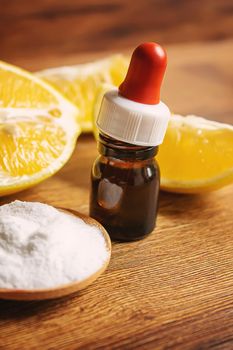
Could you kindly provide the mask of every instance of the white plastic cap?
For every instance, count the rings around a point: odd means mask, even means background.
[[[162,102],[153,105],[145,104],[129,100],[119,95],[118,90],[114,90],[106,93],[103,98],[99,114],[97,120],[97,126],[101,132],[113,138],[127,143],[144,146],[155,146],[160,145],[163,141],[170,116],[169,108]]]

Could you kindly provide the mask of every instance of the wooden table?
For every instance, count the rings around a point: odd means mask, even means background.
[[[0,350],[57,349],[203,349],[233,350],[233,185],[212,193],[200,195],[180,195],[161,193],[157,230],[141,242],[113,244],[112,260],[106,273],[85,291],[60,300],[37,302],[12,302],[0,301]],[[233,41],[228,41],[210,44],[193,44],[168,47],[169,59],[170,63],[163,91],[164,100],[177,112],[202,114],[215,119],[233,123],[232,112],[232,65]],[[91,135],[80,137],[72,159],[57,175],[30,190],[1,199],[2,204],[14,199],[39,201],[60,206],[73,208],[88,214],[89,176],[92,163],[96,156],[96,143]],[[47,64],[73,63],[84,58],[71,56],[64,58],[60,57],[56,60]],[[24,60],[24,66],[36,69],[47,62],[28,62]]]

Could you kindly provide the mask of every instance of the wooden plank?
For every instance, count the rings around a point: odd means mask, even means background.
[[[96,282],[83,292],[60,300],[23,303],[0,301],[0,350],[33,349],[154,349],[233,349],[232,331],[233,327],[233,263],[232,246],[233,208],[232,204],[233,186],[229,186],[221,190],[204,195],[178,195],[160,192],[160,207],[157,228],[150,236],[142,241],[131,243],[114,244],[112,259],[108,270]],[[169,70],[163,93],[165,98],[184,111],[199,110],[220,119],[224,116],[226,121],[232,122],[232,93],[230,81],[232,42],[215,44],[168,47],[173,69]],[[88,214],[89,176],[91,166],[97,154],[95,141],[91,135],[79,138],[73,157],[62,170],[50,179],[27,191],[1,199],[0,205],[15,199],[39,201],[59,206],[73,208]],[[76,55],[66,60],[79,59]]]

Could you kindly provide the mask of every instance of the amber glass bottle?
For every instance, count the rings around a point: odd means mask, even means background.
[[[133,52],[127,74],[124,80],[117,89],[112,89],[104,94],[98,116],[96,120],[96,125],[100,133],[99,140],[99,151],[100,155],[94,163],[92,171],[90,206],[90,215],[102,224],[107,230],[113,239],[128,241],[141,239],[153,231],[155,226],[158,206],[159,182],[160,177],[159,170],[155,157],[158,150],[158,146],[162,143],[170,116],[169,108],[160,100],[160,88],[166,67],[167,57],[162,47],[156,43],[149,42],[140,44]]]
[[[159,169],[155,158],[158,148],[153,146],[145,147],[133,145],[113,139],[100,133],[98,147],[100,155],[96,160],[92,168],[91,183],[90,215],[101,223],[106,228],[112,239],[128,241],[140,239],[149,234],[155,227],[158,205],[159,183]]]

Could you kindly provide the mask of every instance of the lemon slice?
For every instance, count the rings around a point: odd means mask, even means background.
[[[51,86],[42,80],[27,72],[16,67],[0,61],[0,196],[19,191],[29,187],[39,182],[52,175],[62,167],[67,161],[71,155],[75,145],[76,140],[81,130],[77,122],[78,109]]]
[[[178,115],[173,115],[169,123],[168,128],[163,144],[160,146],[157,158],[161,172],[161,189],[168,191],[182,193],[195,193],[217,189],[232,182],[233,180],[233,126],[212,121],[199,117],[190,115],[185,117]]]
[[[71,66],[58,67],[44,70],[36,73],[38,77],[42,78],[51,84],[61,92],[81,110],[78,119],[83,132],[88,132],[92,130],[92,125],[94,102],[98,93],[99,87],[102,83],[112,84],[118,86],[123,80],[127,71],[128,59],[122,55],[114,55],[107,58],[90,63]]]

